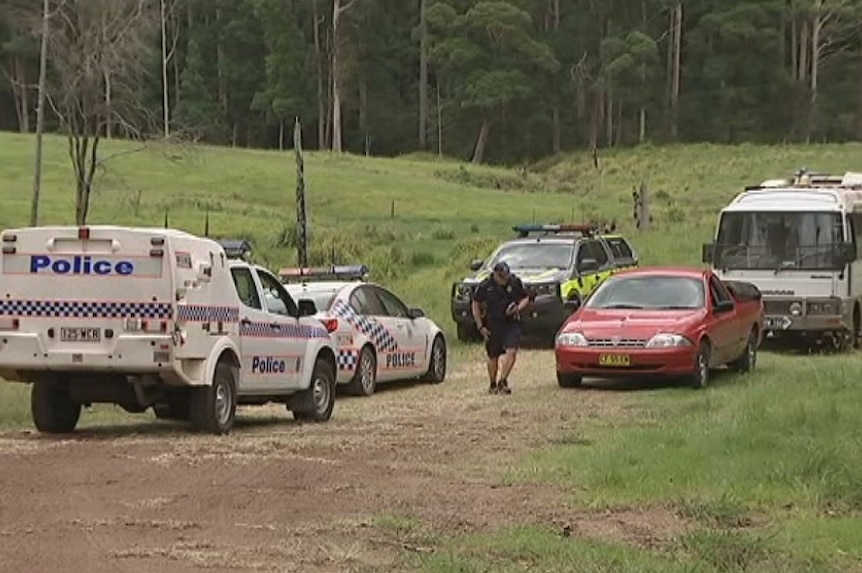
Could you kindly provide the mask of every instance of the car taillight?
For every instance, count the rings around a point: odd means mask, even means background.
[[[150,321],[134,318],[128,318],[124,320],[124,330],[128,332],[140,332],[149,333],[156,332],[167,333],[168,324],[167,321]]]
[[[324,325],[327,331],[331,333],[338,329],[338,320],[334,318],[329,318],[327,319],[321,319],[321,321]]]
[[[79,227],[78,230],[78,239],[83,240],[88,240],[90,237],[90,229],[87,227]]]
[[[3,317],[5,318],[0,318],[0,331],[11,331],[18,330],[20,322],[18,318],[7,318]]]

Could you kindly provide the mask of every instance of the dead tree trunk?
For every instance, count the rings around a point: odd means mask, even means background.
[[[420,0],[420,67],[419,90],[419,149],[423,151],[427,148],[427,125],[428,103],[428,34],[426,16],[427,0]]]
[[[38,226],[42,168],[43,142],[45,95],[46,85],[47,61],[50,9],[49,0],[43,0],[43,8],[40,47],[40,60],[37,98],[35,158],[33,193],[31,203],[30,226]]]
[[[486,146],[491,126],[491,122],[487,117],[483,117],[482,122],[472,158],[472,163],[479,164],[483,162]]]

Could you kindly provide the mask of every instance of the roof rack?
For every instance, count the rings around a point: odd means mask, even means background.
[[[746,186],[745,191],[774,188],[822,188],[826,187],[850,189],[862,189],[862,172],[846,172],[842,175],[835,175],[811,171],[803,167],[790,178],[768,179],[757,185]]]
[[[282,268],[278,274],[283,283],[292,282],[309,282],[315,280],[353,280],[364,281],[369,273],[369,268],[363,264],[361,265],[334,265],[322,267],[296,267]]]
[[[241,259],[245,260],[252,250],[252,245],[250,241],[243,239],[219,239],[215,241],[222,246],[228,258],[233,259]]]
[[[579,234],[585,236],[589,236],[600,233],[600,229],[597,225],[587,224],[522,224],[513,226],[512,229],[517,232],[520,238],[524,238],[532,234],[548,235],[565,234]]]

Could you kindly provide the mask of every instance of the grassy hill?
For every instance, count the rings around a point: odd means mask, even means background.
[[[691,145],[601,152],[598,170],[588,154],[554,157],[530,168],[518,170],[476,166],[419,155],[387,160],[309,151],[304,158],[309,203],[313,262],[363,262],[370,266],[376,279],[392,285],[448,328],[449,283],[464,273],[469,259],[485,256],[499,240],[511,235],[511,225],[520,222],[579,221],[591,218],[617,220],[623,230],[631,234],[646,263],[699,263],[700,243],[710,237],[718,209],[746,184],[792,172],[801,167],[840,171],[851,169],[862,155],[862,145],[824,145],[779,147]],[[141,148],[127,142],[105,141],[99,149],[103,166],[96,178],[90,222],[162,226],[166,211],[171,226],[202,234],[205,212],[209,211],[211,235],[252,238],[260,261],[273,267],[295,263],[294,230],[295,163],[293,153],[154,144]],[[0,133],[0,229],[27,224],[32,185],[33,139],[29,136]],[[74,183],[65,140],[59,136],[45,139],[44,189],[41,223],[72,223]],[[631,192],[642,180],[648,184],[655,223],[649,232],[634,236]]]

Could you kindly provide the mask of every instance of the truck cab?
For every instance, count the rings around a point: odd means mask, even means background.
[[[32,384],[32,416],[38,431],[61,434],[75,429],[83,406],[98,403],[114,403],[131,413],[141,413],[152,407],[158,418],[188,420],[197,428],[221,435],[231,430],[237,405],[283,402],[298,420],[328,421],[334,406],[335,352],[327,331],[320,321],[306,315],[269,271],[248,261],[244,250],[171,229],[94,226],[22,228],[3,231],[0,292],[0,378]]]
[[[817,174],[802,170],[792,178],[767,180],[759,185],[749,186],[721,211],[713,242],[703,245],[703,258],[723,280],[750,282],[757,286],[763,297],[766,317],[764,327],[768,337],[821,342],[825,340],[845,350],[859,346],[862,324],[860,309],[862,298],[862,268],[857,261],[857,245],[862,236],[862,175],[850,172],[840,176]]]

